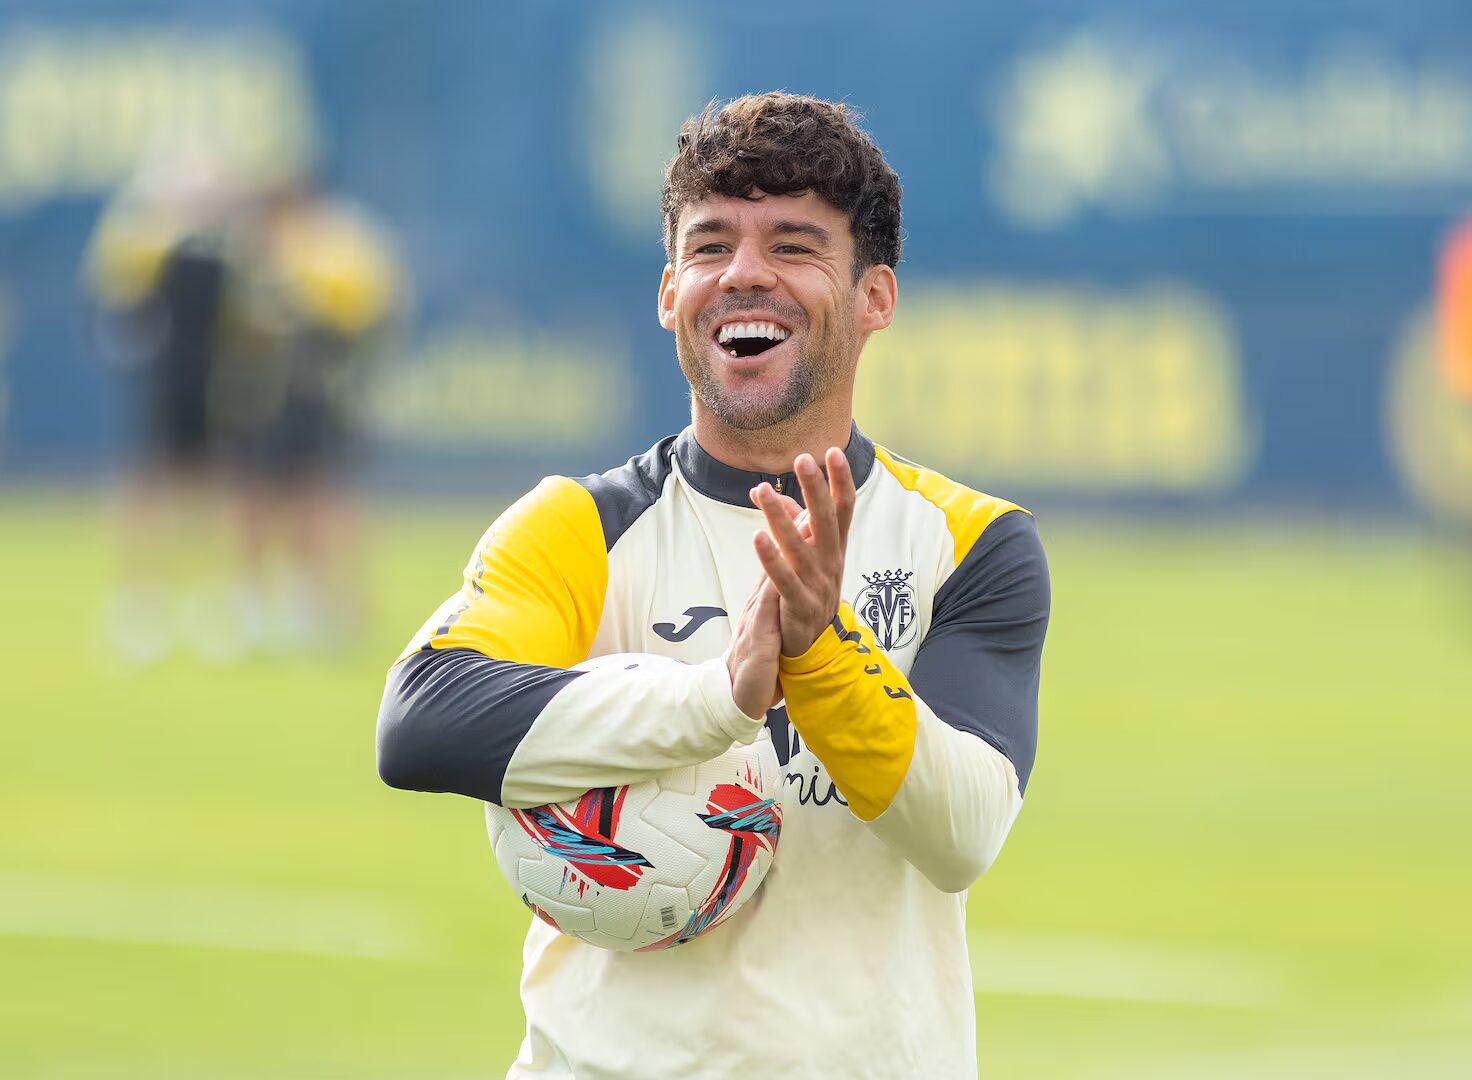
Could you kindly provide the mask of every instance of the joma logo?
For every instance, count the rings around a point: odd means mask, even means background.
[[[672,643],[677,643],[685,641],[707,622],[718,617],[726,617],[727,613],[723,608],[712,606],[695,606],[687,609],[684,613],[688,620],[684,626],[677,629],[674,623],[669,622],[655,623],[651,629],[661,638]]]

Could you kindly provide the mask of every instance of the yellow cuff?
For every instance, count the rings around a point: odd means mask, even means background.
[[[859,624],[851,606],[843,603],[835,620],[802,655],[780,658],[781,687],[785,695],[788,717],[808,748],[817,756],[854,814],[862,820],[873,820],[889,806],[904,779],[915,750],[916,704],[905,679],[875,643],[871,633]]]
[[[780,656],[780,671],[785,674],[800,675],[811,673],[825,667],[841,654],[846,643],[850,640],[846,635],[854,630],[855,614],[848,601],[841,601],[833,624],[823,630],[809,648],[802,654],[790,657],[786,655]]]

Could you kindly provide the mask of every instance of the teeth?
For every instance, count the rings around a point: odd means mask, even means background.
[[[780,342],[790,335],[788,331],[770,322],[753,322],[751,323],[728,323],[720,328],[717,339],[720,343],[724,344],[736,338],[750,338],[761,337]]]

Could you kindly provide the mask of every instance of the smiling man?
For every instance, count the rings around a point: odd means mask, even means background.
[[[872,444],[852,420],[853,381],[866,338],[892,321],[901,242],[898,177],[840,105],[783,93],[745,97],[686,121],[663,187],[667,263],[657,303],[692,391],[692,425],[613,471],[580,478],[549,477],[497,519],[472,554],[461,589],[430,617],[390,673],[379,718],[379,772],[392,786],[460,794],[519,808],[575,798],[588,788],[626,784],[712,758],[768,727],[784,768],[783,843],[759,894],[725,925],[670,952],[606,953],[531,920],[521,983],[528,1031],[510,1077],[975,1077],[974,1001],[965,938],[965,892],[994,860],[1021,806],[1036,747],[1038,672],[1050,601],[1046,565],[1030,513],[964,486]],[[616,652],[656,652],[689,662],[679,669],[567,671],[580,660]]]

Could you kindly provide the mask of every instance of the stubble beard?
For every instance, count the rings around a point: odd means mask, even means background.
[[[683,330],[676,333],[677,352],[681,367],[696,399],[725,426],[734,430],[753,432],[775,427],[797,418],[838,381],[844,368],[844,358],[851,347],[852,334],[840,332],[836,341],[816,343],[804,335],[796,358],[782,383],[771,390],[743,390],[739,383],[733,387],[723,385],[713,369],[703,338],[693,342]]]

